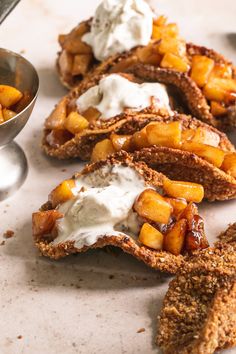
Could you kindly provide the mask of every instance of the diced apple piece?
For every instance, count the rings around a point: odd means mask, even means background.
[[[193,251],[195,250],[207,248],[209,245],[205,236],[204,228],[204,224],[202,218],[198,215],[193,215],[191,223],[191,225],[188,221],[188,230],[190,230],[186,233],[185,242],[185,249],[188,251]]]
[[[230,153],[227,153],[224,158],[223,165],[222,163],[221,169],[227,173],[228,174],[235,178],[236,178],[236,153],[234,152]]]
[[[219,168],[222,164],[224,159],[225,153],[224,151],[216,147],[199,143],[188,141],[182,143],[182,148],[183,150],[191,152],[211,163],[215,166]]]
[[[72,198],[73,198],[74,195],[72,190],[75,186],[75,182],[73,179],[69,179],[64,181],[51,192],[49,196],[49,200],[52,204],[52,207],[55,208],[60,204],[61,204]]]
[[[33,212],[32,219],[33,235],[36,236],[46,235],[51,233],[55,225],[56,221],[57,220],[63,217],[63,214],[56,210],[49,210],[47,211],[42,211],[34,213]]]
[[[141,149],[150,146],[149,142],[147,138],[147,135],[146,130],[144,127],[142,130],[137,132],[133,134],[131,141],[132,147],[133,145],[135,149]]]
[[[162,37],[162,29],[164,28],[159,26],[153,25],[152,32],[152,39],[156,40],[160,40]]]
[[[235,93],[236,91],[236,80],[234,79],[226,79],[211,77],[203,89],[203,92],[207,99],[221,102],[227,99],[230,93]]]
[[[215,116],[219,116],[223,115],[227,113],[227,109],[219,102],[213,101],[211,101],[211,113]]]
[[[55,130],[53,129],[58,130],[64,129],[64,123],[66,118],[67,112],[67,103],[68,101],[66,97],[65,97],[61,99],[45,122],[45,127],[46,129]]]
[[[73,136],[69,131],[65,130],[53,130],[46,136],[46,140],[49,145],[54,148],[57,148],[63,145],[73,137]]]
[[[137,51],[137,56],[140,62],[141,61],[143,63],[158,66],[161,60],[161,56],[158,52],[157,50],[157,46],[152,44],[139,48]]]
[[[211,80],[204,86],[203,90],[203,94],[205,95],[208,100],[212,100],[216,101],[223,102],[227,96],[227,91],[221,87],[216,84],[213,80]]]
[[[59,69],[60,67],[60,72],[64,74],[64,75],[68,73],[70,74],[72,70],[73,60],[74,57],[73,54],[69,53],[65,50],[63,50],[59,56],[58,63]]]
[[[80,132],[88,127],[89,123],[85,118],[76,112],[71,112],[67,117],[64,124],[65,128],[73,134],[76,134]]]
[[[182,198],[189,202],[194,202],[198,203],[201,202],[204,196],[204,189],[202,185],[195,183],[190,182],[174,181],[167,178],[165,178],[163,182],[163,187],[167,195],[176,198]]]
[[[97,120],[100,116],[101,114],[97,109],[93,107],[89,107],[86,111],[82,112],[83,117],[85,117],[88,121],[92,123],[93,122]]]
[[[171,23],[164,26],[153,25],[152,35],[152,39],[157,40],[159,40],[163,38],[175,38],[177,37],[179,33],[178,27],[175,23]]]
[[[228,79],[232,78],[232,66],[228,64],[220,63],[216,63],[211,73],[211,76],[221,78]]]
[[[9,109],[5,108],[3,108],[2,112],[4,119],[4,121],[6,121],[14,117],[17,113]]]
[[[186,200],[178,198],[169,198],[165,197],[165,199],[173,208],[173,215],[178,218],[178,217],[183,211],[187,206],[187,204]]]
[[[96,144],[93,149],[91,157],[91,161],[94,162],[105,159],[110,155],[116,152],[115,148],[114,148],[112,143],[111,140],[107,139],[104,139]]]
[[[59,34],[58,37],[58,41],[61,47],[63,47],[63,45],[66,39],[67,35],[63,34]]]
[[[177,256],[180,255],[182,250],[184,246],[186,230],[187,230],[187,220],[185,219],[180,219],[180,220],[176,222],[169,232],[164,236],[164,250],[173,254]]]
[[[0,124],[4,122],[3,112],[1,104],[0,105]]]
[[[159,45],[158,48],[158,52],[163,55],[167,53],[175,55],[178,57],[182,58],[183,57],[186,55],[186,43],[182,39],[175,37],[170,37],[164,36],[161,40]]]
[[[21,92],[17,89],[11,86],[5,85],[0,85],[0,103],[4,108],[8,108],[13,105],[17,103],[22,97],[23,96]]]
[[[203,87],[207,82],[211,72],[213,70],[214,64],[214,60],[207,57],[207,56],[196,55],[192,57],[191,73],[190,75],[191,77],[196,83],[199,87]]]
[[[162,250],[164,237],[162,233],[148,223],[144,223],[140,231],[139,237],[139,241],[146,246],[157,250]]]
[[[220,139],[219,135],[216,133],[210,130],[205,129],[201,127],[198,127],[195,132],[195,134],[191,140],[192,141],[198,143],[205,144],[216,147],[219,145]]]
[[[186,219],[188,222],[189,227],[191,227],[193,220],[194,215],[196,215],[198,214],[198,210],[196,205],[194,203],[190,202],[180,215],[180,219]]]
[[[169,222],[172,211],[172,206],[167,202],[165,200],[161,195],[154,190],[152,189],[147,189],[141,193],[137,199],[134,204],[134,209],[141,217],[146,218],[152,221],[161,223],[166,224]]]
[[[128,152],[131,151],[131,135],[120,135],[113,133],[110,138],[113,145],[116,151],[124,150]]]
[[[181,136],[182,126],[180,122],[172,122],[168,123],[160,122],[156,122],[154,123],[150,123],[150,124],[146,126],[147,138],[150,145],[167,146],[165,147],[179,148],[181,144]]]
[[[153,22],[154,25],[157,26],[163,26],[165,25],[167,21],[167,17],[164,15],[160,15],[159,17],[154,19]]]
[[[193,129],[186,129],[182,130],[182,141],[185,141],[192,140],[192,138],[193,138],[195,134],[195,130]]]
[[[24,91],[23,93],[23,97],[18,101],[16,105],[14,105],[14,111],[17,113],[21,112],[24,108],[26,108],[31,101],[33,97],[31,93],[28,91]]]
[[[90,69],[93,58],[92,54],[78,54],[74,56],[73,61],[71,74],[75,76],[78,75],[85,75],[88,71]]]
[[[92,49],[89,45],[82,41],[81,37],[86,33],[89,32],[89,27],[87,23],[83,22],[69,33],[64,39],[64,40],[62,44],[63,49],[64,49],[70,53],[75,54],[88,54],[92,53]]]
[[[161,67],[163,68],[167,68],[176,70],[180,72],[187,72],[189,69],[189,65],[186,60],[174,54],[170,53],[166,53],[163,58],[160,64]]]

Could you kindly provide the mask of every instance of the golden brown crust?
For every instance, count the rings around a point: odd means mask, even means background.
[[[147,148],[134,152],[133,156],[135,161],[145,161],[146,164],[152,168],[164,174],[172,179],[189,181],[202,184],[204,188],[204,197],[210,201],[231,199],[236,197],[236,179],[226,173],[205,160],[190,152],[164,147],[159,147],[155,146],[153,147]]]
[[[101,237],[94,245],[88,247],[86,246],[81,249],[76,248],[75,244],[71,241],[58,244],[54,244],[48,237],[38,236],[35,237],[35,243],[43,255],[56,259],[66,256],[70,254],[84,252],[92,248],[101,248],[109,245],[121,248],[123,251],[132,255],[154,269],[175,274],[182,264],[185,256],[181,255],[176,256],[168,252],[162,251],[158,251],[150,249],[127,235],[122,234],[118,236],[114,235]],[[104,165],[111,164],[111,165],[119,163],[135,168],[138,173],[141,174],[148,185],[158,186],[162,186],[164,175],[161,174],[147,167],[146,164],[139,162],[134,162],[131,156],[124,152],[120,152],[104,161],[100,161],[86,166],[82,171],[82,172],[76,175],[77,177],[81,175],[90,173]],[[51,205],[47,202],[42,208],[42,210],[46,210],[51,209]]]
[[[157,340],[158,345],[162,348],[165,354],[173,353],[174,354],[211,354],[216,350],[236,345],[236,277],[235,273],[236,267],[236,223],[227,229],[225,233],[221,235],[221,241],[217,242],[215,247],[202,251],[196,252],[193,256],[187,257],[183,268],[181,268],[176,277],[169,285],[169,289],[165,297],[159,321],[159,326]],[[224,244],[222,241],[230,242]]]

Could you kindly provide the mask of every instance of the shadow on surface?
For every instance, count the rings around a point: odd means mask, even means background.
[[[228,41],[228,42],[235,51],[236,49],[236,32],[231,32],[233,33],[228,33],[227,32],[226,37]]]
[[[17,231],[15,237],[6,241],[6,243],[2,248],[2,252],[8,255],[19,258],[19,261],[23,261],[25,265],[26,282],[31,282],[33,279],[33,284],[35,288],[40,288],[65,287],[86,290],[102,289],[106,290],[113,289],[120,289],[130,287],[155,287],[169,279],[167,275],[163,274],[148,267],[131,256],[118,249],[112,249],[109,253],[106,249],[92,250],[85,253],[76,255],[72,255],[58,261],[54,261],[44,257],[40,257],[33,243],[31,227],[31,220],[27,220],[29,221],[20,227],[21,235],[17,237]]]
[[[50,98],[50,97],[55,98],[61,97],[67,94],[69,90],[65,89],[61,83],[59,78],[55,67],[47,68],[49,67],[45,68],[41,67],[43,68],[38,68],[37,71],[39,76],[40,84],[40,95]]]

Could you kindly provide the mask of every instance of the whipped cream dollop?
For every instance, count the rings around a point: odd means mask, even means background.
[[[99,84],[90,88],[77,99],[77,105],[81,114],[90,107],[93,107],[100,111],[101,115],[100,119],[105,120],[109,119],[123,112],[128,108],[135,111],[139,111],[151,105],[152,98],[154,98],[156,108],[164,108],[170,112],[169,97],[165,85],[158,83],[144,83],[140,84],[132,82],[125,78],[117,74],[112,74],[100,80]]]
[[[59,206],[59,211],[63,213],[64,217],[57,221],[58,235],[53,242],[57,244],[61,242],[69,241],[75,241],[75,245],[78,249],[84,246],[89,246],[97,242],[99,238],[105,235],[118,235],[124,233],[130,235],[137,235],[140,227],[137,214],[132,209],[135,200],[140,193],[146,188],[144,180],[135,170],[127,166],[116,165],[109,166],[107,165],[87,175],[80,177],[76,180],[76,186],[73,190],[75,197]]]
[[[95,57],[101,61],[112,55],[127,51],[139,45],[147,45],[151,39],[152,31],[153,13],[145,0],[103,0],[96,10],[95,14],[92,21],[91,31],[85,34],[82,38],[82,40],[91,46]]]

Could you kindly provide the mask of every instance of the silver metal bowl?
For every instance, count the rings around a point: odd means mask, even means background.
[[[31,99],[28,105],[14,117],[0,125],[0,200],[6,199],[6,198],[20,187],[26,178],[28,169],[25,154],[18,144],[16,144],[13,140],[19,133],[25,125],[29,118],[33,109],[37,96],[39,85],[39,79],[36,71],[32,64],[20,55],[0,47],[0,84],[4,84],[16,87],[18,89],[22,92],[26,91],[30,93]]]

